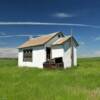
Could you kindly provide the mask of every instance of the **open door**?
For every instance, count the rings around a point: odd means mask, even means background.
[[[46,60],[52,59],[51,58],[51,48],[50,47],[46,47]]]

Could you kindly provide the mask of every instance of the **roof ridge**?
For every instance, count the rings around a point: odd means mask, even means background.
[[[44,36],[55,35],[58,33],[61,33],[59,32],[52,32],[54,33],[44,34],[46,35],[41,35],[37,37],[33,37],[31,38],[32,40],[35,39],[40,38]]]
[[[41,45],[46,43],[59,33],[61,32],[55,32],[47,35],[45,35],[38,37],[33,38],[28,40],[23,44],[20,46],[19,47],[19,48],[23,48],[31,46]]]

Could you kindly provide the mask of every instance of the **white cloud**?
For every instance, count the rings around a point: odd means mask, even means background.
[[[42,35],[32,35],[30,34],[26,35],[22,34],[20,35],[1,35],[0,38],[7,38],[20,37],[27,37],[31,38],[34,37],[38,37]],[[1,44],[1,43],[0,42],[0,44]]]
[[[88,52],[88,49],[86,53],[83,52],[79,53],[78,52],[78,57],[81,58],[94,57],[100,57],[100,50],[94,51],[89,50]]]
[[[100,58],[100,50],[96,51],[94,53],[95,56],[99,56]]]
[[[100,37],[96,37],[95,40],[96,41],[100,41]]]
[[[0,58],[17,58],[18,52],[19,51],[15,48],[0,48]]]
[[[6,35],[0,36],[0,38],[4,38],[2,37],[6,38],[7,36],[7,38],[12,37],[28,37],[33,35],[27,35],[21,34],[23,35]]]
[[[85,24],[81,24],[67,23],[57,23],[43,22],[0,22],[0,25],[43,25],[48,26],[46,25],[50,25],[54,26],[52,25],[61,26],[72,26],[81,27],[85,27],[96,28],[100,28],[100,26],[90,25]]]
[[[54,17],[63,18],[74,17],[75,15],[64,13],[56,13],[53,15]]]
[[[80,43],[79,41],[79,45],[85,45],[85,42],[81,41]]]

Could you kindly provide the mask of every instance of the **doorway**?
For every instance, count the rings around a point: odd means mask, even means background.
[[[50,60],[51,58],[51,48],[50,47],[46,47],[46,60]]]

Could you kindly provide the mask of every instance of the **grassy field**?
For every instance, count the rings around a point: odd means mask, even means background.
[[[87,59],[79,59],[78,62],[78,67],[70,68],[72,69],[60,70],[44,70],[32,68],[18,68],[17,65],[17,60],[11,59],[13,60],[7,59],[0,59],[0,100],[100,100],[100,58],[89,58]]]

